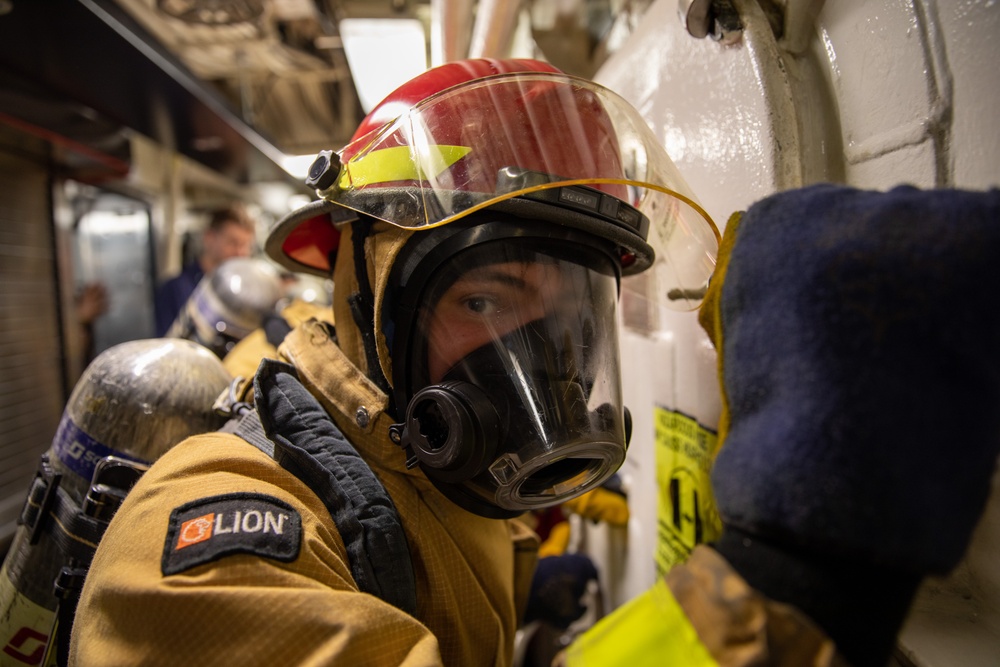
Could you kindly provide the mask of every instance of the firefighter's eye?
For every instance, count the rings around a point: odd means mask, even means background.
[[[466,309],[475,314],[483,316],[494,315],[502,309],[501,306],[496,298],[479,295],[467,297],[463,302]]]

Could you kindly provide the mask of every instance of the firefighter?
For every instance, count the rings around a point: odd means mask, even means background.
[[[718,234],[637,111],[612,91],[531,60],[479,60],[448,63],[407,82],[373,110],[340,153],[324,152],[313,165],[308,182],[321,198],[278,222],[266,241],[267,254],[289,269],[334,278],[334,323],[309,320],[283,337],[278,360],[264,360],[253,379],[228,407],[235,418],[220,432],[187,439],[155,463],[128,496],[102,540],[83,590],[70,649],[75,664],[232,664],[509,665],[534,566],[538,539],[514,518],[527,511],[561,503],[599,486],[625,459],[627,413],[622,403],[616,321],[620,281],[645,271],[654,294],[693,294],[705,285],[714,263]],[[683,295],[674,306],[696,306]]]

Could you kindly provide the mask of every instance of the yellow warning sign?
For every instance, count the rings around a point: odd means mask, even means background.
[[[717,434],[685,414],[656,406],[654,411],[657,477],[659,491],[657,567],[660,576],[687,558],[696,545],[716,539],[721,531],[721,524],[711,490],[709,475],[717,444]]]

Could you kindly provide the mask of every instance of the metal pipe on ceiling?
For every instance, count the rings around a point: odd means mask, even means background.
[[[430,0],[430,45],[431,67],[465,58],[469,52],[470,35],[473,23],[473,0]]]
[[[521,0],[480,0],[477,8],[474,28],[469,49],[469,57],[502,58],[509,57],[521,7]]]

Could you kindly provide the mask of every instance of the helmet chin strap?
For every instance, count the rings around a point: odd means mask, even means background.
[[[360,333],[365,352],[367,375],[382,391],[391,396],[391,387],[382,370],[378,356],[374,325],[374,297],[367,272],[367,263],[365,257],[365,241],[370,234],[371,224],[367,218],[360,218],[352,223],[353,258],[358,286],[358,291],[348,297],[348,302],[354,322]]]

